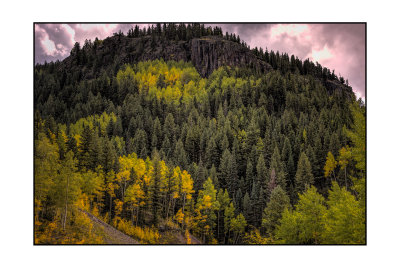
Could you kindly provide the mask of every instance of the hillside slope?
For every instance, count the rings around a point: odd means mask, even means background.
[[[68,205],[75,203],[93,209],[93,214],[143,244],[179,244],[183,243],[222,244],[263,244],[268,243],[309,244],[362,244],[365,240],[365,110],[342,78],[320,65],[283,54],[249,48],[237,37],[222,37],[219,31],[187,36],[190,30],[180,36],[173,25],[161,31],[152,29],[126,36],[120,33],[103,40],[88,41],[81,49],[78,43],[71,52],[71,56],[62,62],[35,66],[35,229],[45,243],[60,243],[60,239],[48,239],[46,230],[53,228],[56,235],[79,230],[67,243],[102,243],[92,238],[83,240],[93,221],[97,227],[105,228],[111,237],[106,243],[133,243],[100,221],[71,211]]]
[[[87,215],[93,224],[95,229],[96,228],[101,228],[104,232],[104,240],[105,244],[138,244],[140,243],[129,236],[116,229],[103,221],[99,219],[92,214],[86,211],[80,210],[83,213]]]

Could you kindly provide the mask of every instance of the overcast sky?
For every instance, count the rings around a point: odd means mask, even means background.
[[[297,56],[303,60],[309,58],[314,62],[318,61],[323,66],[335,71],[335,73],[347,79],[358,97],[365,99],[365,24],[219,24],[222,30],[238,34],[252,48],[256,47],[282,52]],[[96,38],[103,39],[120,30],[126,33],[133,25],[128,24],[35,24],[35,62],[42,63],[48,61],[61,60],[68,56],[75,42],[83,43],[85,39],[92,40]],[[143,27],[148,25],[139,25]]]

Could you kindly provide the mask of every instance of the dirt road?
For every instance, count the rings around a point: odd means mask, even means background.
[[[129,236],[116,229],[108,224],[99,219],[87,211],[81,210],[81,212],[85,213],[90,219],[93,223],[93,224],[98,226],[103,230],[104,230],[105,235],[104,239],[106,244],[127,244],[125,245],[134,244],[138,244],[140,243]]]

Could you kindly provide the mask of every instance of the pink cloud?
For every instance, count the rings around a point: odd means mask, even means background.
[[[290,36],[298,36],[306,32],[308,33],[309,32],[309,28],[307,25],[297,24],[280,24],[273,26],[271,29],[271,37],[272,39],[276,39],[279,38],[282,34],[286,34]]]
[[[348,79],[356,94],[364,98],[365,94],[365,26],[361,24],[218,24],[225,31],[239,35],[252,48],[256,47],[282,52],[297,56],[303,60],[309,58],[332,70]],[[35,24],[35,62],[41,62],[62,59],[68,56],[75,42],[79,42],[82,46],[86,39],[92,41],[96,38],[103,39],[121,30],[125,33],[135,24]],[[141,28],[149,26],[147,24],[139,24]]]
[[[82,45],[86,39],[89,40],[89,39],[93,40],[97,37],[99,39],[103,39],[113,34],[113,33],[118,31],[118,24],[70,24],[72,25],[68,25],[74,30],[74,35],[75,41],[81,43]]]
[[[240,35],[241,39],[245,40],[251,48],[258,47],[262,48],[286,53],[297,56],[303,60],[309,58],[315,62],[317,61],[323,66],[335,71],[337,75],[341,74],[344,78],[349,80],[349,83],[358,97],[365,98],[365,26],[361,24],[254,24],[220,24],[224,31],[233,32]]]
[[[332,58],[333,56],[331,52],[328,48],[326,44],[323,49],[319,50],[313,49],[310,56],[311,60],[316,61],[314,62],[319,62],[327,60]]]

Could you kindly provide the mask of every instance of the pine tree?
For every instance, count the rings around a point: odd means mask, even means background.
[[[311,165],[306,154],[302,152],[299,159],[298,164],[295,180],[296,185],[295,183],[296,191],[298,193],[303,193],[306,189],[312,185],[313,185],[314,179],[312,172]]]
[[[246,192],[244,197],[243,200],[243,213],[247,221],[249,221],[249,220],[251,213],[251,204],[250,197],[248,193],[249,192]]]
[[[264,190],[268,184],[269,181],[268,174],[266,166],[263,155],[261,153],[258,159],[256,168],[257,172],[257,181],[258,185],[263,186]]]
[[[225,231],[224,226],[224,214],[225,210],[229,205],[231,201],[229,197],[229,195],[226,189],[224,190],[220,188],[218,192],[217,199],[217,200],[219,204],[219,209],[217,212],[217,237],[220,242],[223,242],[224,238]]]
[[[203,185],[206,180],[207,176],[207,171],[204,167],[201,161],[200,161],[198,165],[194,163],[193,164],[194,170],[193,175],[194,173],[194,188],[196,191],[200,190],[202,185]]]
[[[250,160],[247,161],[246,173],[245,182],[245,186],[244,191],[246,192],[250,192],[252,184],[253,184],[254,179],[253,166]]]
[[[79,164],[80,168],[90,169],[92,165],[92,162],[91,155],[93,155],[92,148],[93,150],[93,133],[89,126],[85,126],[82,134],[80,148]]]
[[[270,176],[272,176],[272,172],[274,171],[275,172],[276,184],[281,186],[284,189],[286,189],[286,174],[284,170],[284,166],[281,160],[281,159],[278,147],[276,145],[274,151],[274,152],[271,158],[271,162],[269,172]]]
[[[278,225],[282,216],[282,214],[285,209],[290,207],[290,202],[289,198],[284,189],[282,189],[280,185],[274,188],[271,194],[270,200],[267,205],[263,212],[262,227],[265,228],[266,233],[273,237],[275,229]]]
[[[231,162],[231,154],[229,150],[227,149],[223,152],[220,162],[219,172],[220,170],[219,179],[219,184],[221,188],[226,189],[227,188],[231,194],[230,189],[228,189],[228,181],[230,180],[231,171],[230,169],[231,165],[230,160]]]
[[[235,200],[234,198],[235,203],[235,207],[237,211],[242,212],[243,210],[243,197],[241,189],[239,188],[235,193]]]
[[[161,175],[162,177],[161,162],[158,153],[156,153],[153,159],[153,167],[154,165],[153,174],[153,179],[151,185],[151,201],[152,207],[153,219],[152,224],[153,222],[154,226],[158,226],[159,222],[160,213],[161,207],[161,190],[160,192],[161,184]]]
[[[213,183],[217,189],[220,188],[219,183],[218,177],[217,175],[217,171],[214,165],[215,164],[213,164],[209,172],[209,177],[212,179]]]
[[[187,165],[187,158],[186,151],[185,151],[183,143],[181,139],[179,139],[176,144],[174,152],[174,157],[176,165],[177,165],[183,169],[185,169]]]
[[[152,139],[152,146],[154,149],[154,147],[158,149],[160,148],[162,138],[161,125],[158,117],[156,117],[154,121],[153,126],[152,137],[155,137],[153,138]],[[154,139],[154,143],[153,141]]]
[[[113,135],[116,136],[121,136],[123,135],[123,131],[122,122],[120,117],[117,117],[117,120],[114,126]]]
[[[289,138],[287,137],[285,137],[284,145],[282,151],[282,160],[284,164],[284,170],[286,170],[287,176],[290,182],[292,183],[294,182],[295,170],[294,162],[292,152],[292,150]]]
[[[348,188],[347,177],[347,167],[351,159],[351,152],[348,146],[344,147],[342,147],[339,152],[338,163],[340,166],[342,170],[344,170],[345,181],[345,185],[346,189]]]
[[[233,195],[237,190],[239,186],[239,181],[237,167],[236,158],[235,153],[232,153],[229,160],[228,167],[229,172],[227,184],[228,191]]]
[[[135,133],[135,135],[133,139],[134,149],[135,147],[134,151],[140,158],[144,159],[146,158],[148,154],[147,139],[147,132],[141,129],[137,129]]]
[[[207,167],[210,168],[214,163],[214,165],[218,165],[219,163],[219,155],[217,146],[215,140],[213,136],[211,136],[207,144],[205,155],[206,155],[207,163]]]

